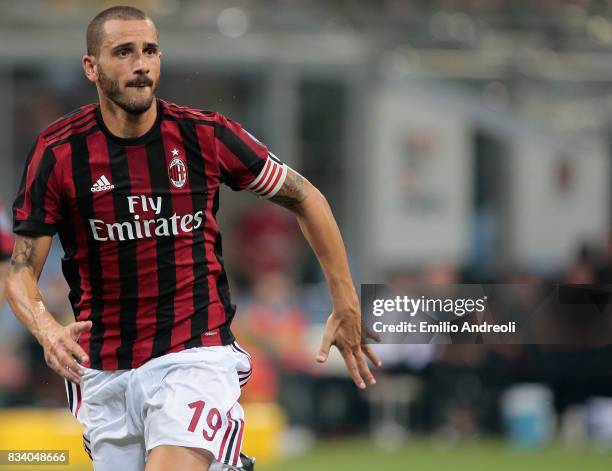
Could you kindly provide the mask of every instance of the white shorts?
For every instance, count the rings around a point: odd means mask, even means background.
[[[73,414],[85,427],[83,438],[85,451],[91,456],[96,471],[115,471],[119,469],[144,470],[147,453],[158,445],[173,445],[209,450],[220,463],[241,467],[239,456],[241,450],[244,428],[244,412],[238,401],[241,389],[249,380],[252,370],[251,356],[235,342],[231,345],[194,348],[153,359],[136,369],[112,371],[103,371],[86,368],[80,385],[66,381],[69,406]]]

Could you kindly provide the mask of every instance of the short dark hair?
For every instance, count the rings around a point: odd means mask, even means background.
[[[104,24],[110,20],[144,20],[149,18],[141,9],[129,6],[113,6],[97,14],[88,24],[86,36],[87,50],[87,55],[98,56],[102,40]]]

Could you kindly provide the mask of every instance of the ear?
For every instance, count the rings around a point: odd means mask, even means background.
[[[92,82],[96,82],[98,75],[96,57],[88,55],[84,55],[82,59],[82,64],[86,78]]]

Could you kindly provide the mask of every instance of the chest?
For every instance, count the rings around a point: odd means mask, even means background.
[[[89,135],[72,156],[71,177],[66,188],[66,197],[68,206],[79,212],[84,219],[94,219],[104,221],[120,221],[179,216],[205,210],[211,197],[218,189],[220,176],[214,157],[204,148],[179,134],[167,133],[139,145],[125,145],[109,140],[102,132]]]

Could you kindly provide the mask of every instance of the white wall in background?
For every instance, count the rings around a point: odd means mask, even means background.
[[[472,148],[470,124],[459,110],[453,110],[445,100],[436,98],[434,94],[425,94],[407,84],[380,87],[372,96],[372,114],[367,121],[370,134],[371,151],[365,167],[366,175],[367,208],[363,208],[363,226],[367,232],[368,259],[373,263],[372,269],[443,261],[461,262],[468,250],[471,218],[472,183]]]
[[[609,165],[603,142],[594,136],[572,147],[560,147],[547,142],[531,139],[515,139],[512,146],[510,200],[511,217],[508,226],[511,233],[513,258],[520,264],[534,268],[560,268],[569,264],[581,242],[601,242],[606,233],[609,211]]]

